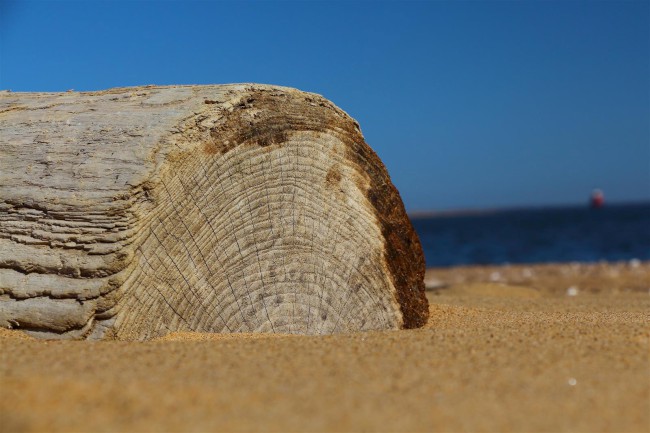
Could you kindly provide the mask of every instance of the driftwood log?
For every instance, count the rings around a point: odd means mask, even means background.
[[[325,334],[363,330],[414,328],[425,324],[429,312],[423,290],[424,261],[421,246],[383,164],[365,142],[356,122],[325,98],[293,89],[258,85],[221,85],[123,88],[97,92],[35,93],[0,92],[0,327],[21,329],[46,338],[147,339],[173,331]]]

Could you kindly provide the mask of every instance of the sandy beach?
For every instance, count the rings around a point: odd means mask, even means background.
[[[432,269],[427,272],[431,318],[425,328],[406,331],[360,333],[321,337],[246,335],[172,334],[158,340],[141,343],[113,341],[101,342],[36,340],[14,331],[0,330],[0,432],[141,431],[445,431],[650,432],[650,262],[621,263],[499,266]]]

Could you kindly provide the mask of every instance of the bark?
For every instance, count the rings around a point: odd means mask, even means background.
[[[314,334],[420,327],[429,314],[423,289],[424,263],[421,246],[383,164],[365,142],[357,123],[325,98],[291,89],[258,85],[224,85],[121,88],[98,92],[36,93],[0,93],[0,327],[21,329],[46,338],[147,339],[173,331],[226,332],[264,332]]]

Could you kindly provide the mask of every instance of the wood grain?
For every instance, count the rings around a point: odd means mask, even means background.
[[[423,290],[424,262],[419,242],[384,166],[365,142],[357,123],[325,98],[293,89],[258,85],[223,85],[120,88],[100,92],[34,93],[0,92],[0,327],[21,329],[46,338],[147,339],[174,331],[326,334],[366,330],[410,328],[424,325],[429,313]]]

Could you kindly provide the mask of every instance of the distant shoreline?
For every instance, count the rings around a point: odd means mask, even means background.
[[[447,209],[449,210],[426,210],[406,211],[410,219],[419,219],[440,217],[470,216],[495,214],[511,212],[549,210],[574,209],[588,209],[589,205],[585,202],[584,204],[550,205],[539,205],[485,208]],[[612,207],[618,208],[623,207],[646,206],[650,205],[650,200],[646,201],[622,202],[607,203],[604,207],[606,209]]]

